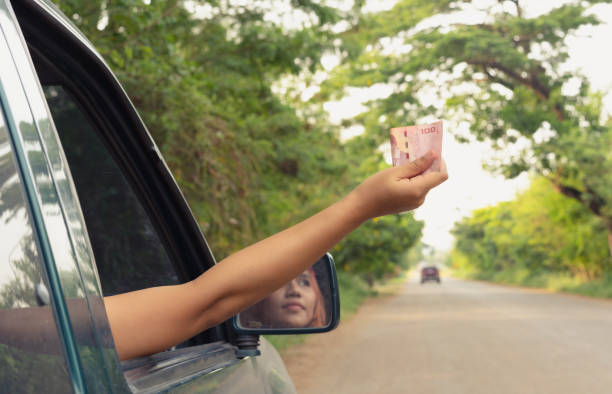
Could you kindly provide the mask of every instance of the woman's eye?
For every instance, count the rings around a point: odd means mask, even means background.
[[[310,280],[308,279],[303,278],[299,280],[299,284],[302,286],[304,286],[309,287],[310,285]]]

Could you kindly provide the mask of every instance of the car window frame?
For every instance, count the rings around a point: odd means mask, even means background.
[[[65,195],[67,182],[60,185],[57,180],[64,178],[65,167],[61,157],[56,156],[50,161],[49,151],[53,152],[55,140],[40,87],[34,75],[22,35],[10,4],[5,0],[0,0],[1,55],[4,60],[0,77],[2,108],[26,199],[48,289],[53,313],[61,339],[73,390],[82,393],[86,388],[108,386],[108,376],[102,363],[100,340],[102,336],[94,333],[94,319],[88,314],[79,322],[77,331],[75,325],[73,303],[67,302],[63,279],[60,275],[60,270],[74,274],[75,283],[69,294],[89,310],[96,309],[94,304],[89,304],[89,297],[85,297],[82,277],[84,267],[79,262],[74,248],[78,240],[68,223],[74,224],[66,207]],[[85,339],[93,350],[90,367],[84,370],[80,351],[82,347],[81,339]]]
[[[131,183],[141,198],[147,199],[154,195],[159,198],[143,202],[149,208],[156,205],[163,208],[151,209],[150,212],[158,216],[156,222],[172,223],[172,228],[164,229],[166,239],[170,240],[175,255],[183,257],[179,260],[185,263],[189,278],[193,279],[216,263],[212,253],[192,213],[157,147],[129,98],[106,63],[89,47],[64,28],[61,22],[36,7],[36,2],[23,1],[15,8],[24,11],[30,11],[32,16],[40,18],[33,26],[38,29],[52,29],[38,38],[47,39],[49,44],[45,48],[56,56],[61,49],[71,53],[74,57],[62,59],[62,62],[73,62],[74,71],[81,69],[80,75],[74,75],[87,90],[72,86],[69,93],[77,96],[80,105],[90,106],[86,110],[89,116],[102,115],[95,118],[93,123],[98,126],[101,137],[111,145],[119,165],[130,177]],[[91,103],[104,103],[102,107]]]
[[[33,203],[28,192],[28,185],[32,186],[31,180],[26,178],[28,173],[23,170],[23,157],[18,153],[19,142],[14,133],[16,128],[7,104],[8,98],[0,77],[0,134],[5,134],[7,138],[8,150],[4,155],[10,157],[13,173],[16,178],[16,188],[20,191],[15,199],[23,202],[24,216],[22,222],[31,234],[31,244],[35,253],[34,259],[28,262],[28,269],[35,273],[38,277],[39,282],[35,284],[30,295],[36,299],[36,304],[20,305],[0,310],[6,318],[14,316],[10,312],[32,312],[29,320],[22,320],[22,329],[27,330],[32,325],[36,326],[42,330],[33,341],[37,341],[44,336],[44,343],[39,343],[30,348],[32,341],[22,341],[28,351],[23,353],[24,360],[36,360],[39,355],[55,356],[58,369],[55,383],[65,383],[65,387],[53,386],[44,375],[36,375],[39,381],[33,386],[45,386],[49,388],[62,389],[75,387],[72,371],[67,355],[66,339],[61,326],[58,322],[60,315],[57,302],[47,290],[51,288],[49,275],[40,246],[41,244],[39,231],[33,222]],[[20,345],[14,346],[15,342],[20,342],[20,337],[16,335],[10,335],[1,343],[16,350],[23,349]],[[21,382],[17,380],[10,380],[20,377],[12,375],[7,382],[0,382],[5,388]],[[4,35],[0,25],[0,55],[4,52]],[[10,259],[6,261],[0,261],[0,265],[10,264]],[[6,71],[4,67],[0,64],[0,72]],[[0,363],[4,360],[0,355]],[[65,380],[61,382],[63,373]],[[39,346],[47,348],[42,350]]]
[[[43,22],[54,29],[46,34],[54,37],[46,48],[51,52],[67,45],[66,51],[81,56],[73,56],[74,70],[80,69],[79,82],[88,87],[86,91],[73,86],[69,93],[78,95],[79,105],[88,105],[87,115],[103,114],[93,119],[102,138],[110,144],[118,164],[129,176],[130,183],[141,198],[149,212],[157,216],[154,221],[158,223],[171,224],[171,228],[163,229],[165,240],[169,241],[173,253],[184,266],[188,279],[194,279],[216,263],[212,253],[193,215],[159,151],[127,95],[106,64],[100,57],[64,28],[62,23],[36,8],[37,3],[24,1],[15,8],[22,12],[28,11],[40,18],[35,24],[37,28],[42,29]],[[95,102],[105,104],[102,106],[91,105]],[[28,36],[25,41],[30,41],[33,36]],[[25,34],[24,22],[20,21]],[[109,120],[114,121],[112,125],[108,124]],[[72,61],[67,58],[61,61]],[[63,41],[61,45],[56,42]]]

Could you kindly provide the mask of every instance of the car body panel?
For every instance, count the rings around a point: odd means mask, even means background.
[[[243,358],[238,363],[216,371],[212,371],[208,376],[203,376],[185,384],[169,390],[174,393],[195,393],[204,388],[213,392],[221,394],[261,393],[270,394],[291,394],[297,392],[277,351],[267,340],[262,339],[260,346],[261,356]],[[265,382],[265,386],[257,384],[257,382]]]
[[[203,392],[228,393],[296,393],[292,382],[289,378],[282,360],[272,345],[263,338],[260,348],[262,356],[254,357],[236,358],[234,347],[227,343],[221,342],[177,350],[173,356],[169,357],[163,352],[144,359],[132,360],[122,363],[132,391],[139,393],[146,393],[163,391],[180,393]],[[260,382],[267,382],[263,386]]]
[[[40,311],[25,329],[31,330],[29,336],[11,334],[10,327],[0,343],[0,381],[3,392],[17,392],[25,388],[32,392],[54,391],[59,392],[68,392],[72,390],[72,379],[67,368],[63,341],[57,330],[56,315],[49,304],[48,283],[41,259],[32,224],[30,211],[7,128],[3,111],[0,111],[0,216],[2,220],[0,228],[0,238],[2,245],[0,249],[0,331],[4,332],[2,327],[20,319],[32,309]],[[32,369],[47,375],[44,380],[30,378]],[[24,328],[19,325],[19,334]],[[0,86],[0,97],[4,95]],[[47,306],[35,308],[43,304]]]
[[[8,4],[1,2],[0,7],[0,27],[3,37],[0,47],[0,58],[11,60],[2,62],[0,77],[3,95],[3,108],[20,167],[30,205],[33,221],[49,285],[49,291],[52,295],[54,309],[63,339],[67,360],[75,391],[84,391],[85,385],[69,313],[61,283],[59,272],[76,279],[74,285],[66,288],[73,290],[73,294],[66,293],[66,296],[82,294],[82,290],[71,240],[65,225],[65,218],[51,170],[53,168],[58,173],[62,168],[53,167],[47,157],[41,136],[44,130],[48,132],[51,122],[32,71],[20,32]],[[95,375],[103,371],[99,368],[88,369]],[[89,329],[92,336],[94,329]]]

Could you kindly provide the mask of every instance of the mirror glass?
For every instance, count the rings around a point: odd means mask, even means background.
[[[332,274],[333,265],[329,256],[324,256],[311,267],[302,272],[298,276],[270,295],[237,316],[237,324],[239,328],[248,330],[273,329],[308,329],[327,328],[332,322],[332,313],[334,309],[334,301],[337,291]]]

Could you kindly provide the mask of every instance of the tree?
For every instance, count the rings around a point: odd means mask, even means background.
[[[367,222],[352,233],[335,248],[333,252],[339,262],[340,268],[363,276],[371,287],[376,279],[380,279],[388,275],[397,273],[402,267],[405,252],[420,239],[423,223],[415,220],[411,214],[400,214],[376,218]]]
[[[310,193],[318,194],[319,185],[330,185],[329,178],[343,170],[333,153],[338,144],[335,133],[319,123],[312,124],[299,117],[293,107],[285,103],[271,91],[272,84],[282,75],[298,73],[307,64],[315,64],[326,44],[326,27],[337,19],[337,12],[333,8],[305,1],[295,2],[292,10],[302,10],[313,22],[303,29],[287,30],[262,17],[274,4],[263,2],[246,6],[235,5],[230,1],[207,2],[171,1],[166,2],[126,0],[112,2],[98,1],[58,1],[61,8],[93,42],[121,81],[146,123],[187,198],[203,230],[212,242],[212,248],[220,258],[281,228],[285,222],[294,222],[314,211],[319,205],[304,204]],[[210,5],[210,15],[202,19],[189,10],[190,4]],[[293,206],[280,221],[277,208]]]
[[[307,0],[291,1],[288,9],[274,0],[245,3],[228,0],[192,2],[179,0],[146,2],[139,0],[106,1],[56,0],[60,7],[92,41],[117,75],[142,116],[191,206],[218,259],[309,216],[335,201],[382,164],[371,143],[354,150],[339,141],[337,128],[330,125],[322,109],[302,103],[298,96],[281,96],[272,88],[284,78],[315,70],[323,53],[334,46],[332,28],[341,18],[350,18],[353,12]],[[288,28],[274,21],[274,17],[297,11],[305,16],[303,23],[295,28]],[[402,245],[408,249],[420,230],[411,215],[390,222],[409,225],[410,233]],[[384,264],[395,259],[396,250],[385,246],[380,248],[378,261]],[[207,6],[207,14],[199,17],[192,9],[193,5]],[[368,251],[362,248],[350,256],[365,261]]]
[[[457,242],[453,251],[453,262],[463,270],[485,278],[498,272],[526,269],[532,275],[542,272],[556,272],[567,273],[587,279],[599,277],[609,268],[610,258],[606,252],[606,243],[605,228],[602,222],[592,215],[584,205],[557,192],[550,182],[543,178],[536,178],[527,190],[512,201],[499,203],[495,206],[476,210],[473,215],[458,222],[452,230]]]
[[[363,18],[344,35],[350,61],[340,68],[329,84],[325,94],[330,95],[348,80],[356,86],[367,86],[377,83],[387,83],[394,86],[394,92],[387,99],[371,104],[371,110],[356,120],[365,124],[368,133],[386,138],[380,131],[394,125],[407,123],[429,113],[470,121],[472,134],[479,140],[488,142],[502,154],[488,163],[489,167],[513,178],[525,171],[532,171],[548,179],[560,193],[579,202],[604,223],[609,234],[609,247],[612,254],[612,134],[609,122],[601,120],[601,94],[594,92],[586,78],[574,70],[566,70],[562,66],[569,56],[565,38],[583,27],[597,25],[601,21],[588,10],[592,5],[611,1],[571,1],[535,17],[526,17],[521,0],[493,1],[483,11],[485,15],[479,23],[464,24],[452,23],[445,27],[418,27],[417,23],[434,14],[452,16],[453,11],[470,8],[471,1],[432,1],[421,7],[413,0],[402,0],[391,10]],[[446,108],[439,110],[421,105],[417,95],[425,91],[438,93],[439,99],[446,99]],[[390,42],[404,50],[385,51]],[[516,155],[509,156],[508,150],[523,146]],[[569,86],[578,86],[573,92]]]

